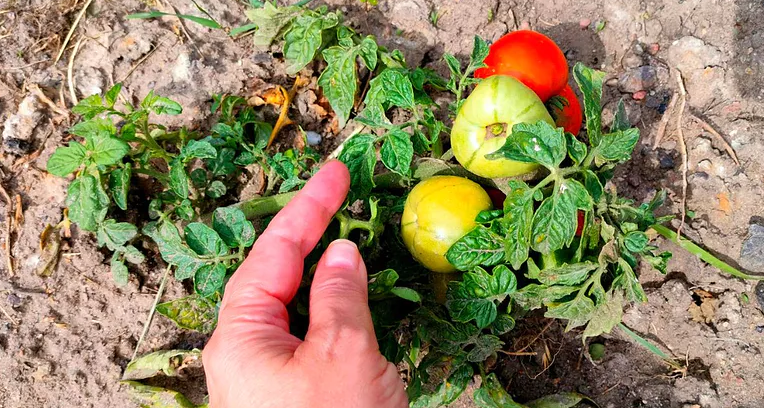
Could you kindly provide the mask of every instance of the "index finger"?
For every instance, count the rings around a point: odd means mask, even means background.
[[[251,252],[228,283],[223,304],[234,302],[235,299],[250,299],[263,293],[277,299],[283,304],[289,303],[297,291],[302,275],[304,259],[316,245],[336,213],[342,205],[349,189],[350,179],[348,170],[344,164],[338,161],[330,161],[324,165],[318,173],[312,177],[301,191],[274,218],[255,244]]]

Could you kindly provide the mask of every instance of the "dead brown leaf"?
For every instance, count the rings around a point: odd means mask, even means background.
[[[37,275],[45,277],[51,276],[58,263],[61,246],[60,226],[54,227],[48,224],[41,233],[39,242],[40,256],[39,262],[35,271]]]
[[[717,195],[717,197],[719,201],[719,209],[727,215],[731,215],[730,214],[732,210],[730,200],[728,195],[726,192],[722,192]]]
[[[711,293],[702,289],[694,289],[693,293],[701,300],[693,302],[689,307],[688,310],[693,320],[699,323],[710,323],[714,320],[716,309],[716,300]]]

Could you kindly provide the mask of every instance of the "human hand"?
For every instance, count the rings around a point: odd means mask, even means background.
[[[203,361],[212,408],[265,407],[399,408],[408,407],[405,390],[395,367],[381,355],[376,339],[368,303],[366,267],[355,244],[346,240],[333,241],[318,263],[310,292],[309,327],[304,341],[290,334],[287,305],[295,295],[301,280],[305,256],[314,248],[344,200],[349,188],[349,172],[341,162],[331,161],[326,164],[272,221],[255,244],[250,254],[227,284],[215,332],[203,352]]]

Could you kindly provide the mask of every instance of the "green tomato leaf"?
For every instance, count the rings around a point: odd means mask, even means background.
[[[109,180],[109,189],[112,195],[113,200],[118,207],[123,210],[127,210],[127,202],[131,176],[132,172],[130,163],[126,163],[124,168],[119,168],[112,171]]]
[[[68,147],[58,147],[54,153],[52,154],[47,163],[47,171],[55,176],[64,177],[77,170],[83,163],[86,156],[86,152],[85,148],[82,144],[75,142],[70,142]]]
[[[197,349],[192,350],[163,350],[143,355],[129,362],[122,376],[122,380],[140,380],[154,377],[161,374],[170,377],[176,377],[180,375],[180,370],[188,364],[201,359],[201,351]]]
[[[212,224],[213,228],[220,236],[227,246],[232,248],[243,247],[249,247],[253,245],[255,238],[255,230],[253,225],[250,221],[246,219],[245,214],[239,209],[235,207],[222,207],[214,210]]]
[[[101,223],[98,228],[96,235],[99,247],[105,246],[112,251],[116,251],[124,246],[128,242],[137,236],[138,232],[137,227],[132,224],[125,222],[118,222],[113,219],[108,219]]]
[[[207,171],[202,168],[197,168],[192,170],[190,176],[191,181],[196,188],[202,188],[206,186],[208,180],[207,177]]]
[[[348,49],[339,46],[336,46],[325,49],[322,53],[327,66],[319,77],[318,82],[336,115],[338,119],[340,128],[344,128],[354,104],[357,85],[356,59],[358,52],[356,48]]]
[[[109,199],[99,181],[91,175],[85,174],[75,180],[69,185],[66,204],[69,209],[69,218],[84,230],[93,232],[96,231],[97,227],[104,219],[108,210],[109,203]]]
[[[447,260],[459,270],[470,270],[480,265],[487,266],[491,266],[496,265],[504,260],[505,256],[505,250],[502,237],[484,226],[477,226],[472,230],[452,245],[446,253]]]
[[[506,333],[512,330],[515,326],[515,320],[508,314],[499,314],[494,322],[490,326],[491,330],[494,335],[501,335]]]
[[[188,198],[189,192],[189,179],[185,169],[185,166],[181,160],[174,160],[171,166],[169,177],[169,184],[170,188],[176,195],[182,199]]]
[[[621,287],[625,289],[627,300],[631,302],[647,302],[647,297],[633,269],[626,260],[622,258],[618,258],[617,265],[620,275],[613,281],[613,287]]]
[[[610,128],[611,132],[626,131],[631,127],[625,108],[623,98],[619,100],[611,129]]]
[[[184,244],[176,227],[171,222],[163,222],[157,225],[156,221],[145,225],[143,232],[157,243],[162,257],[169,264],[177,266],[175,274],[176,279],[181,280],[187,279],[193,277],[197,270],[207,263],[205,260],[200,258],[191,248]]]
[[[513,125],[511,136],[506,138],[505,144],[495,152],[487,155],[489,159],[505,158],[511,160],[530,163],[538,163],[552,170],[558,168],[566,154],[566,140],[562,128],[555,128],[544,120],[533,124],[521,123]]]
[[[516,403],[506,391],[494,373],[490,373],[482,383],[480,388],[474,392],[473,397],[475,404],[480,408],[527,408],[520,404]]]
[[[534,284],[530,284],[515,292],[512,296],[513,301],[526,310],[530,310],[537,309],[550,304],[571,294],[580,290],[580,287],[572,286],[550,286]]]
[[[141,264],[145,259],[145,257],[138,249],[131,245],[124,246],[124,256],[126,261],[135,265]]]
[[[68,134],[79,136],[85,138],[86,140],[98,137],[111,137],[117,134],[117,130],[111,119],[99,118],[94,118],[92,119],[80,122],[68,129]]]
[[[411,403],[411,408],[439,408],[449,404],[456,400],[464,391],[471,380],[473,375],[473,368],[468,364],[463,364],[452,373],[450,377],[442,382],[435,390],[432,394],[427,395],[423,395]]]
[[[388,297],[395,285],[399,277],[398,273],[392,269],[387,269],[377,273],[369,275],[368,289],[369,299],[374,300],[382,299]]]
[[[278,7],[266,0],[261,8],[249,8],[245,14],[257,28],[253,36],[255,46],[261,50],[268,47],[289,25],[295,18],[303,12],[303,8],[296,6],[288,6]]]
[[[568,154],[571,159],[575,164],[579,164],[583,161],[587,154],[587,148],[585,144],[577,139],[573,134],[566,132],[565,135]]]
[[[188,162],[189,160],[194,158],[205,159],[213,159],[217,158],[218,154],[217,150],[208,141],[202,140],[190,140],[181,150],[180,157],[184,162]]]
[[[532,230],[532,247],[535,251],[547,254],[561,248],[571,242],[574,236],[577,224],[577,209],[588,210],[592,209],[592,198],[581,183],[572,179],[566,179],[555,184],[555,189],[551,196],[545,199],[534,215]]]
[[[573,392],[564,393],[549,395],[527,403],[526,402],[527,408],[572,408],[578,405],[582,400],[589,400],[588,398],[580,394]]]
[[[624,131],[620,131],[603,135],[602,134],[600,144],[596,147],[595,163],[601,164],[607,161],[624,161],[629,159],[634,148],[639,138],[639,129],[635,128],[631,128]]]
[[[517,282],[515,275],[504,264],[495,267],[490,274],[480,267],[476,267],[473,272],[466,272],[463,277],[463,282],[453,282],[449,289],[449,299],[446,303],[452,318],[458,322],[466,323],[473,319],[480,329],[488,327],[497,317],[497,308],[494,301],[500,302],[516,290]]]
[[[100,114],[109,110],[108,107],[103,106],[102,100],[100,95],[92,95],[82,100],[75,106],[71,109],[73,113],[83,116],[87,120],[91,119]]]
[[[598,203],[603,195],[604,189],[599,179],[595,173],[588,169],[583,172],[584,180],[584,185],[587,191],[592,198],[595,203]]]
[[[122,83],[117,83],[109,89],[106,93],[104,97],[104,103],[108,108],[112,108],[116,102],[120,92],[122,88]]]
[[[112,256],[110,264],[110,267],[113,278],[116,285],[121,287],[127,285],[129,277],[129,272],[127,267],[124,262],[120,259],[119,255],[115,253]]]
[[[583,282],[589,277],[589,273],[599,267],[598,263],[586,261],[586,262],[571,264],[564,264],[561,266],[541,270],[538,277],[538,280],[547,285],[575,285]]]
[[[380,151],[381,160],[386,167],[394,172],[407,177],[410,173],[411,162],[413,158],[414,150],[410,135],[402,130],[397,128],[393,128],[384,137],[384,142]]]
[[[595,309],[595,305],[591,299],[581,294],[580,294],[572,300],[566,302],[550,305],[547,310],[544,316],[550,318],[556,318],[569,320],[566,331],[586,323],[590,318]]]
[[[451,76],[452,80],[456,78],[461,76],[461,64],[457,58],[453,55],[449,53],[445,53],[443,57],[449,69]]]
[[[157,114],[178,115],[182,112],[182,106],[178,103],[168,98],[155,95],[152,89],[142,103],[143,107],[152,111]]]
[[[121,383],[128,386],[128,393],[131,399],[141,407],[162,408],[201,408],[189,401],[184,395],[179,392],[159,387],[146,385],[135,381],[125,381]]]
[[[227,190],[226,186],[222,182],[218,180],[213,180],[209,185],[206,190],[206,195],[211,198],[216,199],[221,197],[225,195]]]
[[[584,110],[586,121],[586,126],[589,139],[591,146],[595,147],[600,144],[601,128],[601,101],[603,82],[605,76],[604,72],[591,69],[579,62],[574,67],[573,71],[574,77],[583,95],[584,101]]]
[[[481,335],[476,341],[472,350],[470,350],[467,356],[467,360],[471,362],[478,363],[485,361],[489,357],[494,354],[499,350],[501,350],[504,344],[497,336],[491,335]]]
[[[644,251],[649,241],[649,239],[645,233],[640,231],[635,231],[627,234],[624,238],[624,245],[626,249],[632,252],[637,253]]]
[[[383,102],[388,102],[396,106],[409,109],[413,109],[415,105],[413,86],[408,76],[403,70],[387,68],[370,82],[370,90],[372,86],[382,90],[385,98]]]
[[[187,225],[184,230],[185,238],[188,245],[191,249],[199,255],[206,256],[222,256],[227,254],[229,249],[217,232],[203,223],[195,222]]]
[[[667,251],[661,253],[657,256],[650,254],[643,254],[643,259],[647,261],[654,268],[660,272],[665,275],[667,272],[667,268],[668,260],[672,257],[672,253]]]
[[[173,321],[179,328],[191,330],[207,334],[213,331],[217,322],[217,306],[212,300],[195,294],[163,303],[158,304],[156,308],[157,312]]]
[[[516,180],[509,181],[510,191],[505,200],[504,205],[504,218],[503,223],[507,231],[504,243],[504,247],[507,261],[511,264],[513,269],[518,270],[528,257],[529,253],[533,212],[533,195],[526,183]]]
[[[359,54],[362,60],[369,71],[374,71],[377,65],[378,61],[378,46],[373,36],[369,35],[369,36],[364,37],[359,45]]]
[[[236,153],[234,149],[230,148],[223,148],[218,151],[214,159],[207,159],[206,162],[208,169],[212,173],[213,177],[226,176],[232,174],[237,169],[233,162]]]
[[[595,337],[605,333],[608,333],[621,321],[623,313],[623,293],[620,289],[613,292],[607,293],[604,303],[598,307],[591,315],[591,318],[584,331],[582,341],[585,344],[587,338],[591,337]]]
[[[393,287],[390,291],[390,293],[400,298],[416,303],[421,303],[422,299],[419,293],[413,289],[405,287]]]
[[[373,177],[374,169],[376,162],[375,143],[376,139],[373,135],[365,134],[359,134],[347,140],[339,156],[339,160],[343,162],[348,168],[351,176],[351,186],[348,198],[350,202],[368,196],[374,186]]]
[[[130,148],[126,142],[111,136],[95,135],[95,136],[86,140],[85,146],[90,152],[91,158],[96,164],[106,166],[116,164],[129,152]]]
[[[196,213],[193,207],[192,202],[188,199],[183,199],[180,204],[176,206],[174,210],[177,215],[182,219],[188,221],[192,221]]]
[[[225,266],[221,263],[214,264],[206,264],[197,270],[194,276],[194,286],[196,293],[205,297],[209,297],[216,293],[222,287],[225,278],[226,270]]]
[[[483,62],[489,53],[489,47],[486,41],[480,37],[476,35],[474,38],[473,47],[470,57],[470,62],[466,71],[466,75],[470,74],[479,68],[486,66],[487,65]]]
[[[340,20],[336,13],[327,13],[326,15],[312,14],[303,14],[296,18],[292,23],[290,28],[284,35],[284,43],[283,51],[287,64],[286,71],[288,75],[293,75],[300,71],[309,63],[314,60],[318,51],[321,47],[324,41],[323,36],[323,32],[338,25]]]

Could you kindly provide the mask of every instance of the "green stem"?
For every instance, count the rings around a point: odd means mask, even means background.
[[[339,221],[340,225],[339,239],[347,239],[352,231],[356,229],[361,229],[371,233],[374,231],[373,226],[369,221],[358,220],[353,218],[348,215],[343,210],[335,214],[335,218]]]
[[[238,203],[233,206],[243,211],[247,219],[251,220],[261,217],[275,214],[288,204],[291,199],[297,194],[297,190],[292,192],[279,194],[266,197],[261,197]]]
[[[147,144],[157,155],[164,159],[168,163],[172,160],[172,156],[167,153],[157,142],[151,135],[147,120],[146,122],[145,120],[141,125],[144,137]]]
[[[721,270],[721,271],[742,279],[755,280],[764,280],[764,276],[756,276],[747,274],[731,266],[713,255],[693,242],[683,237],[678,237],[677,233],[670,229],[662,225],[657,224],[650,227],[664,237],[674,242],[687,251],[695,255],[707,263]]]

